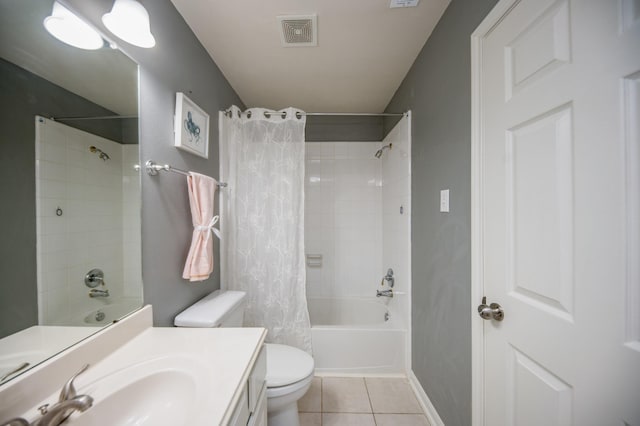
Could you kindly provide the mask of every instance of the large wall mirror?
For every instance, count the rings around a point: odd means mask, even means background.
[[[52,14],[54,0],[0,0],[0,183],[1,206],[0,239],[0,385],[142,305],[140,206],[140,178],[138,169],[138,65],[107,41],[97,50],[84,50],[65,44],[49,34],[43,25],[44,18]]]

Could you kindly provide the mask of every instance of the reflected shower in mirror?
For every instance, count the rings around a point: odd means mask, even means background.
[[[96,50],[82,50],[60,42],[45,30],[43,22],[53,11],[54,0],[2,0],[0,5],[0,124],[3,130],[0,134],[0,193],[3,209],[0,227],[0,380],[1,384],[142,305],[140,238],[140,173],[133,168],[138,162],[138,65],[105,40],[103,47]]]
[[[140,219],[139,172],[134,169],[138,162],[138,145],[124,144],[41,117],[36,117],[36,213],[38,276],[38,309],[39,325],[52,325],[92,326],[111,323],[141,305]]]

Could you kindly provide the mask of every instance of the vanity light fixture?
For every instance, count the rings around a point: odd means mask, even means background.
[[[100,34],[71,11],[57,1],[53,4],[52,14],[44,19],[44,26],[49,33],[59,40],[71,46],[87,50],[96,50],[104,47],[104,42]]]
[[[150,48],[155,46],[155,39],[150,30],[149,14],[143,5],[135,0],[115,0],[111,12],[103,15],[102,20],[105,26],[115,35],[125,41],[133,45],[144,48]]]

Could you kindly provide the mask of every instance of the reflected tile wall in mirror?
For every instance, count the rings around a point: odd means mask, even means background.
[[[138,154],[131,147],[40,117],[36,117],[36,187],[39,324],[83,326],[109,323],[130,311],[129,307],[141,305],[140,266],[131,260],[140,259],[139,239],[127,235],[139,235],[139,180],[132,164],[131,153]],[[94,291],[100,297],[91,297],[91,288],[85,284],[85,276],[96,267],[104,272],[104,278]]]

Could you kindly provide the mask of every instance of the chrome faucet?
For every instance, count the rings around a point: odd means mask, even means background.
[[[84,412],[93,405],[93,398],[88,395],[80,395],[55,404],[50,408],[48,408],[46,413],[42,417],[32,424],[34,426],[58,426],[68,418],[73,412],[77,411]]]
[[[66,420],[73,412],[78,411],[83,412],[93,405],[93,398],[88,395],[78,395],[74,386],[74,380],[90,366],[86,364],[66,382],[60,392],[57,403],[50,407],[46,405],[40,408],[42,417],[34,422],[32,426],[57,426]]]
[[[387,271],[386,275],[382,278],[381,282],[381,286],[384,286],[385,282],[386,281],[390,288],[393,288],[395,283],[394,274],[393,268],[389,268]]]
[[[88,395],[78,395],[74,386],[74,380],[90,366],[86,364],[67,381],[61,390],[57,403],[50,407],[48,403],[38,408],[43,416],[31,423],[31,426],[57,426],[63,423],[73,412],[77,411],[84,412],[93,405],[93,398]],[[1,424],[0,426],[30,426],[29,422],[23,418],[15,418]]]
[[[13,418],[8,421],[1,424],[0,426],[29,426],[29,422],[22,418]]]
[[[92,288],[89,292],[89,297],[93,298],[100,297],[109,297],[109,290],[107,289],[104,290]]]
[[[393,298],[393,289],[395,282],[393,268],[388,268],[386,275],[382,278],[381,283],[381,287],[385,286],[385,282],[388,284],[389,288],[384,290],[376,290],[376,297],[386,297]]]
[[[392,298],[393,296],[393,289],[388,289],[384,290],[377,290],[376,293],[376,297],[387,297]]]

